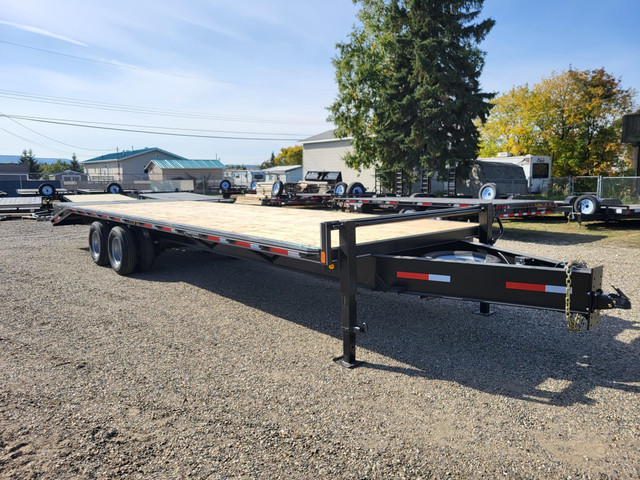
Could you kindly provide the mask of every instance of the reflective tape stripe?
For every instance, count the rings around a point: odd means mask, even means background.
[[[505,288],[509,289],[518,290],[540,292],[547,293],[566,294],[566,287],[557,285],[549,285],[532,283],[512,282],[506,282]],[[570,289],[571,294],[572,289]]]
[[[419,273],[415,272],[411,272],[397,271],[397,278],[411,279],[418,280],[438,282],[447,283],[451,283],[451,277],[447,275],[431,274]]]

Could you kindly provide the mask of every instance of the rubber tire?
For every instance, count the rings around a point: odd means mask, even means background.
[[[348,185],[344,182],[340,182],[335,185],[334,191],[334,195],[338,197],[344,197],[347,191]]]
[[[282,196],[284,188],[284,185],[282,181],[278,180],[277,181],[273,183],[271,191],[272,193],[272,198],[278,198]]]
[[[498,197],[498,191],[496,185],[493,183],[488,183],[482,185],[479,190],[478,194],[478,198],[480,199],[489,201],[494,200]],[[494,192],[486,195],[487,196],[483,195],[485,191]]]
[[[222,180],[220,183],[220,190],[224,192],[230,190],[231,186],[231,182],[228,180]]]
[[[108,185],[106,189],[106,193],[115,194],[121,194],[123,190],[121,185],[117,183],[113,182]]]
[[[96,221],[90,225],[89,238],[89,248],[92,259],[98,266],[105,266],[109,264],[109,260],[107,248],[107,242],[109,231],[109,227],[102,222]]]
[[[364,194],[366,190],[362,183],[358,182],[353,182],[348,186],[347,191],[347,195],[352,196],[356,196],[356,197],[360,196]]]
[[[140,228],[131,229],[136,243],[137,254],[136,271],[141,272],[146,272],[152,268],[156,255],[155,243],[152,236],[148,230]]]
[[[119,226],[115,226],[110,231],[108,237],[108,249],[109,261],[113,270],[120,275],[126,276],[135,270],[137,262],[137,251],[134,238],[130,230]]]
[[[586,216],[593,215],[598,213],[600,209],[600,202],[596,196],[590,195],[581,195],[575,200],[574,204],[573,209],[575,213],[579,213]]]
[[[55,195],[56,194],[56,190],[55,186],[50,183],[44,183],[39,186],[38,191],[39,195],[46,197],[51,197]]]

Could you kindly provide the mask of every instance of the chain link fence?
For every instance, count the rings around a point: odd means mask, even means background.
[[[561,200],[569,196],[588,194],[594,195],[601,199],[618,199],[624,204],[636,204],[640,202],[640,177],[610,177],[588,176],[576,176],[574,177],[555,177],[550,179],[548,189],[543,193],[543,197],[552,200]]]
[[[631,204],[636,204],[640,203],[640,177],[601,177],[599,196],[601,198],[611,198],[620,199],[622,203],[626,205]]]

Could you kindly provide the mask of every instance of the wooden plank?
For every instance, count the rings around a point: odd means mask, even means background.
[[[89,210],[105,214],[146,220],[168,226],[179,225],[240,235],[321,249],[320,223],[327,221],[341,221],[376,216],[361,214],[291,208],[263,207],[248,205],[185,201],[175,202],[137,201],[133,202],[96,205]],[[453,232],[469,229],[470,223],[430,219],[416,219],[416,220],[360,227],[357,230],[357,244],[432,233]],[[334,230],[332,238],[332,245],[338,246],[338,232]]]
[[[86,204],[95,203],[112,202],[119,201],[117,202],[126,201],[124,202],[133,201],[137,201],[137,199],[125,195],[119,194],[112,194],[105,193],[101,194],[79,195],[64,195],[64,199],[70,202]]]

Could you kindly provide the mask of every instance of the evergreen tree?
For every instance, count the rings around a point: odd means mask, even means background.
[[[276,157],[274,153],[275,152],[272,152],[269,160],[266,161],[261,164],[259,168],[261,169],[265,169],[270,168],[276,165]]]
[[[73,152],[72,157],[70,164],[70,170],[72,170],[78,172],[83,172],[83,167],[77,159],[77,157],[75,153],[74,154]]]
[[[38,162],[35,157],[31,149],[27,150],[23,148],[22,154],[19,160],[20,163],[28,165],[28,173],[42,173],[42,166]]]
[[[336,124],[336,137],[351,136],[354,151],[345,157],[346,164],[355,168],[375,166],[382,172],[392,172],[398,169],[411,173],[419,168],[442,172],[449,166],[467,163],[476,157],[478,132],[473,120],[485,121],[493,95],[480,92],[479,78],[484,62],[484,53],[477,46],[495,24],[491,19],[477,22],[484,0],[353,0],[361,5],[358,15],[361,25],[354,27],[349,42],[336,45],[339,53],[334,62],[339,93],[331,107],[329,120]]]

